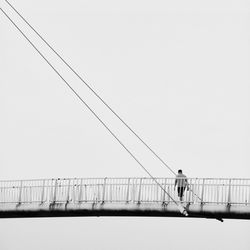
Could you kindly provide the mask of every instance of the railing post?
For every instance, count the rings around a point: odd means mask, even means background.
[[[192,179],[190,179],[188,185],[189,191],[188,198],[188,202],[190,205],[190,201],[192,189],[191,190],[192,184]]]
[[[103,189],[102,202],[103,204],[105,201],[105,195],[106,183],[106,179],[107,179],[105,176],[104,180]]]
[[[166,188],[166,179],[165,177],[164,187],[163,196],[162,203],[165,204]]]
[[[139,190],[138,195],[138,204],[140,204],[141,200],[140,202],[141,196],[141,188],[142,182],[142,178],[140,178]]]
[[[22,190],[23,182],[21,179],[20,183],[19,194],[18,203],[21,204],[22,200]]]
[[[80,184],[80,189],[78,198],[78,202],[81,202],[82,196],[82,191],[83,187],[82,186],[82,180],[83,182],[82,178]]]
[[[227,203],[229,207],[231,204],[231,179],[229,179],[229,183],[228,196],[228,202]]]
[[[110,193],[109,191],[110,198],[110,202],[112,202],[112,196],[113,198],[112,194],[113,188],[112,181],[110,181]]]
[[[57,202],[56,201],[56,197],[57,187],[57,179],[55,179],[54,193],[53,199],[53,203]]]
[[[29,198],[27,199],[27,203],[28,202],[32,203],[33,199],[32,198],[32,186],[29,186]]]
[[[44,197],[45,187],[45,180],[43,180],[42,188],[41,201],[41,205],[44,201]]]
[[[216,185],[217,189],[216,187],[217,194],[216,192],[217,200],[217,205],[219,202],[219,193],[220,183],[217,183]]]
[[[204,192],[205,182],[205,178],[203,178],[202,188],[201,199],[201,204],[205,203],[203,202]]]
[[[71,179],[69,179],[68,182],[68,188],[67,192],[66,203],[69,203],[69,200],[70,188]]]
[[[171,196],[167,195],[168,199],[168,203],[170,203],[170,197]],[[168,194],[170,194],[170,188],[168,184],[168,192],[167,190]]]
[[[85,202],[89,201],[87,199],[87,184],[84,185],[85,189]]]
[[[97,189],[96,202],[99,202],[100,200],[100,184],[97,183],[96,186],[97,184]]]
[[[129,196],[130,186],[130,178],[128,178],[127,191],[126,201],[128,204],[129,200]]]

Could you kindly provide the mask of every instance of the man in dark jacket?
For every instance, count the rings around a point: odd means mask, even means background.
[[[181,169],[177,171],[179,172],[178,173],[175,180],[175,184],[174,189],[177,186],[178,197],[180,198],[180,201],[183,201],[183,197],[186,186],[188,191],[188,188],[189,190],[188,185],[187,177],[183,174]]]

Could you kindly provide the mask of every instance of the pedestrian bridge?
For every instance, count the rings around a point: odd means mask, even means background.
[[[155,180],[151,178],[71,178],[67,179],[48,179],[26,180],[0,181],[0,218],[23,217],[84,216],[141,216],[184,217],[180,212],[180,206],[186,208],[189,217],[211,218],[215,218],[220,220],[224,218],[245,219],[250,219],[250,179],[196,178],[188,178],[189,189],[184,192],[183,202],[180,202],[176,190],[174,186],[175,178],[156,178]]]
[[[183,202],[179,202],[176,190],[174,189],[175,178],[154,178],[133,153],[112,130],[108,125],[86,101],[81,96],[49,58],[42,51],[23,30],[21,24],[15,22],[8,13],[3,7],[0,11],[15,28],[46,63],[74,95],[78,101],[88,109],[89,111],[105,129],[151,178],[89,178],[57,179],[24,180],[0,181],[0,218],[21,217],[78,216],[150,216],[177,217],[181,216],[222,219],[223,218],[250,219],[250,179],[233,179],[189,178],[188,183],[189,190],[185,190],[184,195]],[[31,30],[43,44],[47,46],[54,54],[89,90],[118,120],[122,124],[150,151],[157,159],[175,175],[175,173],[162,159],[110,106],[68,63],[40,34],[20,13],[14,6],[7,1],[5,2]]]

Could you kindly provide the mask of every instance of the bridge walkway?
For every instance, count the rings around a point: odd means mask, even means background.
[[[183,202],[180,202],[177,192],[174,186],[175,178],[156,178],[157,182],[164,188],[165,192],[150,178],[65,178],[63,179],[48,179],[26,180],[0,181],[0,217],[4,218],[13,217],[32,217],[55,216],[149,216],[176,217],[183,216],[178,209],[177,205],[167,194],[167,193],[182,206],[184,206],[187,210],[189,217],[214,218],[220,219],[223,218],[250,219],[250,179],[197,178],[188,178],[189,188],[185,190]]]

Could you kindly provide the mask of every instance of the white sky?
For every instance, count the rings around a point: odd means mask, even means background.
[[[180,1],[151,1],[133,0],[121,1],[79,0],[67,1],[51,0],[35,1],[27,0],[13,1],[14,5],[72,65],[95,90],[176,170],[182,168],[189,177],[250,177],[250,153],[250,100],[249,70],[250,62],[250,2],[241,0]],[[0,14],[0,149],[1,179],[68,177],[145,176],[141,169],[70,92],[63,83],[15,29],[4,16]],[[216,221],[205,220],[158,218],[69,218],[65,219],[53,219],[1,220],[1,249],[67,249],[71,248],[98,249],[192,249],[236,249],[249,249],[249,221],[227,221],[223,224]],[[39,41],[2,0],[1,5],[58,68],[79,92],[133,151],[155,176],[171,176],[170,172],[159,164],[102,106],[91,94]]]

